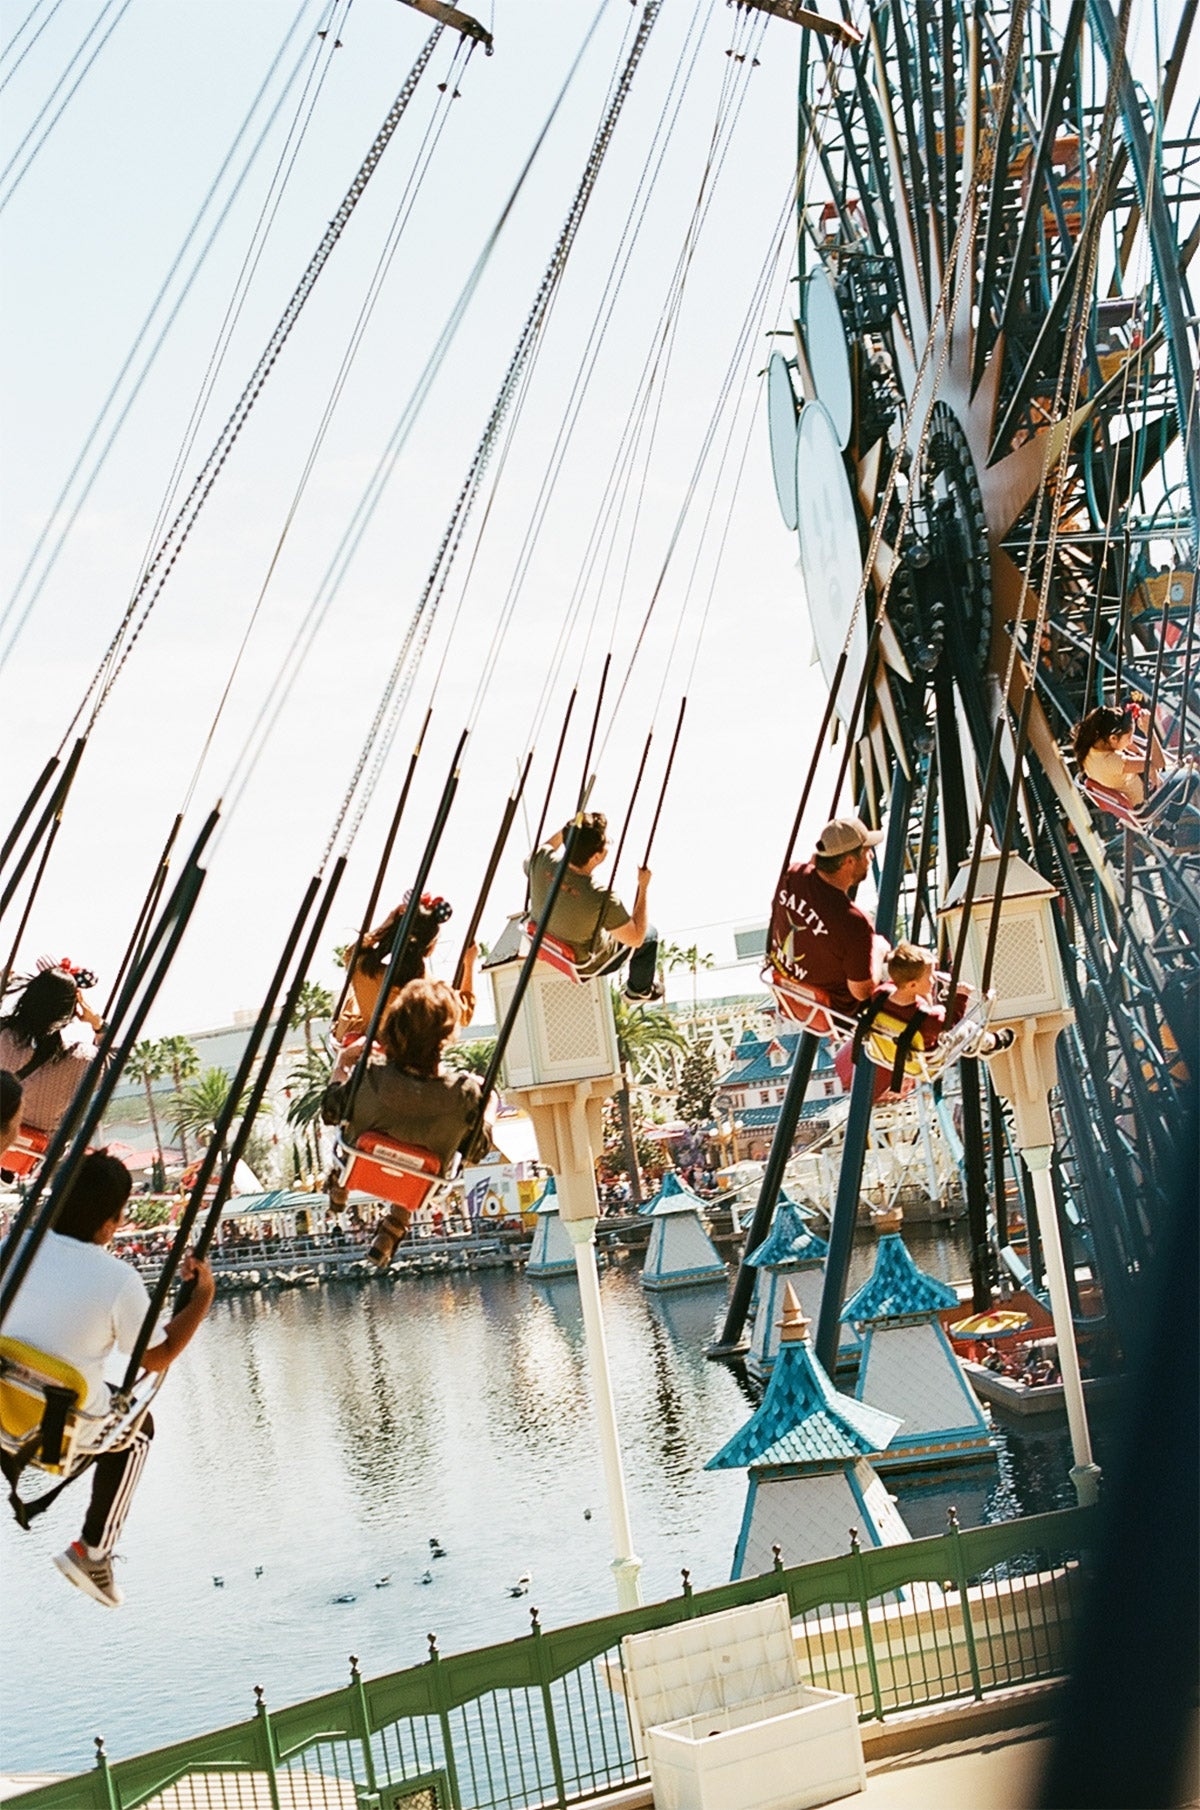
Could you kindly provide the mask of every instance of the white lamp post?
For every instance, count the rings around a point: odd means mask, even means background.
[[[1012,1047],[988,1059],[992,1080],[1013,1111],[1018,1145],[1031,1178],[1069,1424],[1073,1458],[1071,1477],[1081,1505],[1097,1501],[1100,1471],[1093,1460],[1068,1287],[1067,1270],[1050,1174],[1054,1140],[1048,1097],[1056,1079],[1056,1041],[1061,1030],[1073,1020],[1055,934],[1054,907],[1057,890],[1026,862],[1011,854],[1005,864],[1002,899],[995,905],[1001,858],[992,845],[982,854],[969,915],[962,967],[963,980],[979,989],[994,911],[999,911],[991,983],[995,993],[991,1023],[1010,1026],[1016,1034]],[[971,863],[962,863],[942,911],[952,948],[957,946]]]
[[[534,1123],[540,1159],[555,1175],[560,1217],[572,1241],[579,1284],[587,1353],[606,1489],[614,1558],[612,1562],[619,1609],[639,1607],[641,1560],[634,1552],[601,1307],[594,1239],[599,1210],[595,1178],[595,1154],[602,1144],[601,1117],[603,1100],[617,1091],[621,1083],[610,992],[603,979],[580,983],[560,977],[548,964],[537,962],[532,973],[504,1059],[504,1093],[518,1098]],[[521,971],[520,920],[513,920],[488,959],[498,1025],[503,1023]]]

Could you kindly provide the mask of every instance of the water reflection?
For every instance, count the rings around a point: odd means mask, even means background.
[[[491,1273],[234,1297],[221,1303],[158,1399],[158,1436],[127,1531],[126,1607],[112,1616],[63,1586],[49,1559],[76,1531],[82,1504],[67,1497],[26,1535],[9,1526],[3,1544],[4,1615],[0,1643],[6,1686],[0,1768],[87,1768],[95,1733],[117,1757],[248,1715],[256,1682],[276,1705],[342,1684],[352,1650],[369,1673],[421,1662],[432,1629],[446,1651],[523,1635],[534,1602],[547,1626],[578,1620],[614,1607],[604,1490],[591,1416],[582,1325],[575,1282]],[[676,1592],[685,1565],[699,1588],[727,1579],[742,1508],[744,1477],[701,1468],[750,1412],[741,1379],[701,1354],[725,1308],[724,1291],[708,1287],[648,1299],[633,1267],[611,1266],[600,1281],[634,1528],[648,1600]],[[1065,1429],[1009,1436],[993,1471],[891,1484],[915,1533],[940,1531],[952,1500],[964,1525],[1071,1501]],[[942,1247],[914,1241],[916,1261],[940,1275],[962,1274],[965,1258],[942,1234]],[[510,1599],[507,1585],[527,1570],[534,1579],[529,1599]],[[854,1251],[854,1281],[870,1272],[874,1245]],[[62,1680],[87,1674],[87,1712]],[[448,1557],[430,1565],[430,1538],[439,1538]]]

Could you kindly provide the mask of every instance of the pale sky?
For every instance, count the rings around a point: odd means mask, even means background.
[[[795,554],[775,502],[758,376],[790,304],[788,243],[747,339],[741,326],[782,217],[794,164],[798,32],[770,21],[753,68],[729,60],[738,16],[718,1],[667,0],[577,242],[466,587],[482,503],[463,547],[380,787],[357,840],[326,945],[353,934],[412,742],[438,674],[433,729],[383,897],[391,904],[409,883],[457,737],[467,720],[552,448],[675,73],[699,50],[599,360],[472,733],[459,796],[431,881],[459,907],[446,944],[468,915],[517,761],[524,750],[644,362],[655,343],[701,180],[723,83],[744,83],[746,97],[718,172],[677,311],[647,470],[624,496],[621,534],[603,586],[593,582],[551,693],[526,804],[537,821],[566,693],[577,677],[584,687],[550,821],[570,810],[603,654],[612,636],[616,696],[731,357],[740,351],[735,407],[726,411],[615,724],[606,726],[593,803],[619,821],[644,736],[654,721],[657,743],[617,890],[630,894],[681,689],[695,660],[684,739],[654,852],[651,913],[665,935],[733,959],[732,928],[763,921],[823,702]],[[302,19],[281,62],[289,69],[326,18],[328,1],[131,0],[38,153],[37,117],[98,15],[95,0],[64,0],[3,91],[0,220],[3,291],[3,608],[290,24]],[[588,52],[323,629],[220,843],[199,909],[149,1032],[217,1025],[258,1001],[307,877],[321,859],[339,802],[570,198],[636,11],[608,0]],[[20,958],[65,954],[111,977],[171,818],[181,806],[286,519],[315,432],[454,49],[448,34],[229,461],[98,723]],[[259,707],[445,320],[593,20],[599,0],[496,0],[496,55],[471,59],[271,582],[188,810],[193,829],[224,788]],[[71,719],[130,594],[300,90],[295,88],[227,216],[0,677],[0,821],[6,822]],[[341,43],[320,93],[185,472],[197,470],[427,34],[428,21],[392,0],[338,0]],[[526,830],[519,819],[483,925],[488,940],[521,900]],[[806,841],[827,815],[829,779],[817,783]],[[730,523],[702,638],[697,636],[727,515]],[[226,174],[195,244],[207,237],[233,182]],[[245,143],[251,143],[283,85],[276,75]],[[712,991],[735,991],[753,976],[717,975]],[[5,21],[15,61],[24,6]],[[620,579],[640,490],[628,581]],[[176,276],[157,324],[183,292]],[[45,120],[84,67],[78,60]]]
[[[170,10],[135,0],[0,216],[5,274],[5,599],[295,11],[298,0],[182,0]],[[454,745],[470,712],[496,620],[691,19],[707,19],[683,104],[600,360],[471,740],[455,812],[431,877],[435,888],[469,911],[515,764],[526,743],[642,364],[654,342],[707,155],[735,16],[722,6],[665,5],[575,249],[436,690],[434,725],[385,897],[408,885]],[[212,877],[150,1029],[156,1031],[224,1021],[256,1001],[335,811],[581,168],[632,19],[626,0],[612,1],[301,679],[213,860]],[[606,736],[593,802],[618,818],[661,690],[650,782],[645,787],[617,890],[631,889],[678,700],[694,651],[734,473],[749,443],[653,861],[652,913],[664,933],[732,958],[732,927],[763,919],[821,703],[792,542],[777,513],[755,378],[782,314],[788,256],[781,260],[738,371],[752,371],[729,427],[721,429],[615,726]],[[47,949],[111,973],[173,813],[181,803],[453,47],[446,41],[315,293],[99,721],[21,957]],[[266,600],[195,793],[189,821],[197,821],[223,788],[271,676],[582,40],[596,8],[579,0],[553,8],[505,0],[495,9],[496,56],[473,58],[410,219]],[[65,730],[134,580],[293,102],[232,210],[0,679],[5,820]],[[798,34],[774,23],[768,33],[691,261],[617,629],[610,701],[629,656],[788,188]],[[427,33],[426,21],[392,0],[355,0],[187,470],[195,471]],[[385,775],[358,838],[329,943],[349,936],[441,657],[468,558],[460,557]],[[593,698],[620,593],[626,535],[609,570],[586,657],[582,633],[598,586],[588,594],[538,744],[527,807],[535,822],[571,683]],[[94,18],[94,8],[67,0],[10,83],[3,124],[18,141]],[[519,905],[525,829],[519,824],[485,919],[485,938]],[[586,711],[579,707],[551,821],[562,821],[583,759]],[[721,452],[731,447],[695,583],[687,587]],[[714,990],[732,990],[749,976],[722,976]]]

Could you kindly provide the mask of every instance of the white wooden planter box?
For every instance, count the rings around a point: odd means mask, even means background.
[[[848,1696],[801,1686],[772,1697],[654,1727],[646,1732],[655,1810],[804,1810],[862,1790],[866,1780],[855,1702]]]
[[[658,1630],[624,1638],[622,1660],[635,1744],[648,1758],[656,1810],[805,1810],[863,1790],[866,1782],[855,1698],[801,1683],[786,1595]]]

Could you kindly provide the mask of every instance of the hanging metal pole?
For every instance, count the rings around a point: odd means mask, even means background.
[[[757,1272],[747,1261],[748,1257],[768,1236],[820,1040],[810,1032],[805,1031],[798,1044],[751,1224],[746,1236],[743,1252],[720,1337],[704,1349],[707,1357],[718,1358],[734,1355],[745,1349],[744,1328]]]

